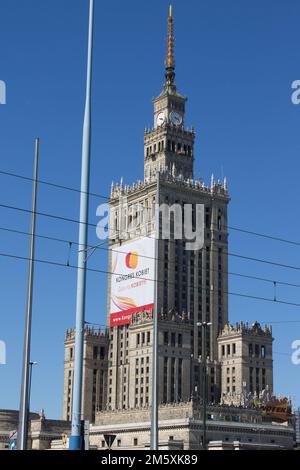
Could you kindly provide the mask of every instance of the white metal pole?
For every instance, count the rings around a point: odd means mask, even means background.
[[[33,183],[32,207],[31,226],[30,252],[29,263],[28,281],[27,302],[25,324],[23,363],[20,402],[17,447],[18,450],[27,450],[28,428],[28,412],[30,380],[30,361],[31,339],[32,308],[33,298],[34,263],[35,247],[36,210],[37,196],[38,167],[39,157],[39,140],[38,137],[35,142],[34,178]]]

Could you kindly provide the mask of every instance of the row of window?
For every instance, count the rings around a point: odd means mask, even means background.
[[[222,355],[223,357],[227,356],[235,355],[236,353],[236,344],[234,343],[230,344],[227,344],[226,347],[223,344],[221,349]]]
[[[133,438],[133,446],[138,446],[139,443],[138,438]],[[118,446],[116,447],[121,447],[122,443],[121,439],[117,439],[116,445]],[[106,441],[104,440],[102,440],[101,444],[102,448],[105,448],[106,446]],[[169,436],[169,440],[172,441],[174,440],[174,436]]]
[[[99,359],[103,360],[104,358],[105,360],[105,347],[101,346],[102,347],[94,346],[93,349],[93,358],[94,360]]]
[[[147,332],[137,333],[136,338],[136,347],[146,346],[150,344],[151,340],[151,335],[150,331]]]
[[[189,145],[183,144],[180,142],[176,142],[168,139],[167,144],[167,151],[170,151],[174,153],[181,153],[185,155],[192,156],[192,147]],[[147,147],[146,150],[146,155],[147,157],[158,152],[162,152],[165,148],[165,144],[164,140],[154,144]]]
[[[254,344],[249,344],[248,350],[249,352],[249,357],[263,358],[263,360],[266,356],[266,346],[264,345]]]
[[[164,344],[165,346],[178,347],[182,347],[182,334],[180,333],[177,334],[173,332],[171,334],[167,331],[165,331],[164,334]]]
[[[177,368],[176,366],[176,362],[175,358],[171,358],[165,357],[164,360],[164,372],[163,395],[163,402],[171,401],[172,402],[176,401],[181,401],[182,397],[182,381],[183,365],[183,361],[181,358],[177,360]],[[170,379],[168,382],[168,378],[169,366],[170,368]],[[169,384],[169,390],[167,389]]]
[[[146,148],[146,155],[148,156],[153,154],[154,153],[159,152],[164,150],[164,141],[161,141],[157,143],[159,144],[154,144],[152,147],[152,145]]]

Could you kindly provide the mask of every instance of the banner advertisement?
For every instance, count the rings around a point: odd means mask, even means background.
[[[140,312],[152,310],[154,305],[154,292],[155,266],[154,254],[155,252],[155,242],[154,238],[143,238],[125,244],[112,250],[111,277],[110,314],[110,327],[123,325],[131,323],[132,314]]]

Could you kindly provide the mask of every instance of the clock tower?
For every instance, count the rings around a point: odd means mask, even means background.
[[[165,84],[162,92],[158,97],[153,100],[154,108],[154,125],[153,129],[146,129],[144,140],[144,179],[147,180],[151,179],[157,171],[170,170],[174,176],[182,176],[183,179],[193,179],[194,143],[195,135],[193,129],[186,129],[184,123],[186,98],[178,93],[175,83],[175,68],[172,6],[170,6],[168,22],[168,50],[165,71]]]

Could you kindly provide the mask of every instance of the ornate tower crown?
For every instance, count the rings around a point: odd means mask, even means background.
[[[154,108],[154,125],[152,129],[147,129],[144,138],[144,178],[147,179],[154,177],[158,171],[167,170],[172,172],[173,176],[181,176],[185,179],[189,179],[193,178],[194,147],[194,141],[195,135],[193,130],[186,129],[184,120],[185,116],[185,108],[186,98],[178,93],[175,83],[174,35],[173,18],[172,6],[170,6],[168,20],[168,36],[167,55],[165,63],[165,81],[163,90],[158,97],[153,100]]]

